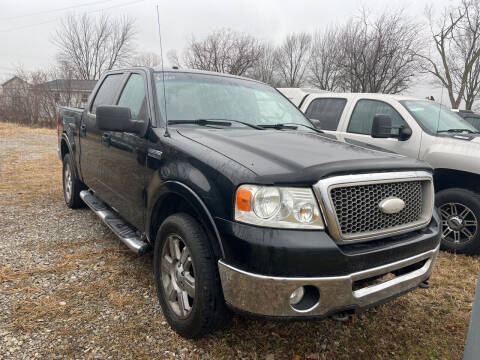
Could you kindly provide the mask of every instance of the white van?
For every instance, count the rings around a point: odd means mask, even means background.
[[[309,93],[289,99],[294,103],[312,120],[319,120],[320,126],[326,133],[333,135],[339,140],[389,151],[426,161],[435,169],[434,176],[436,192],[436,204],[442,216],[442,247],[447,250],[471,254],[480,252],[480,134],[478,130],[455,113],[433,101],[393,95],[357,93]]]

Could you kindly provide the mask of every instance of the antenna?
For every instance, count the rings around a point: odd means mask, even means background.
[[[444,85],[442,84],[441,92],[441,96],[439,109],[437,121],[437,125],[436,134],[438,134],[440,122],[440,117],[443,104],[443,95]]]
[[[162,41],[161,30],[159,12],[159,7],[157,3],[156,7],[157,15],[158,30],[159,38],[160,49],[161,61],[162,76],[163,90],[164,103],[165,113],[165,132],[164,136],[169,137],[170,137],[170,135],[168,130],[168,126],[167,105],[166,95],[165,78],[165,73],[164,69],[163,52]]]

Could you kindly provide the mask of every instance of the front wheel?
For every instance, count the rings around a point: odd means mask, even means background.
[[[231,315],[225,304],[215,258],[213,251],[203,230],[196,220],[188,214],[179,213],[168,217],[162,224],[157,234],[154,252],[154,271],[158,297],[165,317],[172,328],[182,336],[189,338],[196,338],[208,332],[212,332],[227,324],[230,319]]]
[[[437,193],[435,201],[441,215],[442,233],[442,239],[441,243],[442,249],[452,252],[471,254],[475,254],[480,252],[480,195],[468,190],[457,188],[443,190]]]

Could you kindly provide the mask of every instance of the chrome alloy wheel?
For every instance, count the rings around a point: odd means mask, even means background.
[[[163,288],[167,303],[176,315],[183,319],[187,317],[192,310],[195,297],[195,277],[194,266],[189,249],[178,234],[169,234],[163,246],[161,260],[161,276]]]
[[[442,239],[456,244],[465,243],[473,239],[473,238],[477,232],[478,222],[477,218],[473,211],[470,208],[463,204],[450,202],[444,204],[439,207],[442,219]]]
[[[64,174],[64,180],[63,178],[64,184],[64,188],[66,200],[68,203],[71,199],[72,195],[73,182],[72,181],[72,174],[71,170],[70,165],[67,160],[65,165]]]

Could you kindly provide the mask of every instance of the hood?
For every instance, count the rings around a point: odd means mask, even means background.
[[[473,134],[464,133],[460,134],[445,134],[437,135],[437,137],[444,139],[448,139],[456,141],[461,141],[466,142],[464,141],[475,143],[480,143],[480,134]]]
[[[286,184],[313,183],[324,177],[336,174],[346,174],[350,173],[431,169],[426,163],[394,154],[370,149],[338,141],[317,133],[302,131],[259,130],[241,129],[211,129],[183,128],[177,130],[181,135],[205,146],[225,156],[249,169],[256,174],[258,183],[270,184]]]
[[[442,168],[467,172],[475,174],[480,174],[480,136],[476,134],[456,134],[446,136],[426,137],[424,149],[420,155],[422,159],[429,163],[434,168]]]

